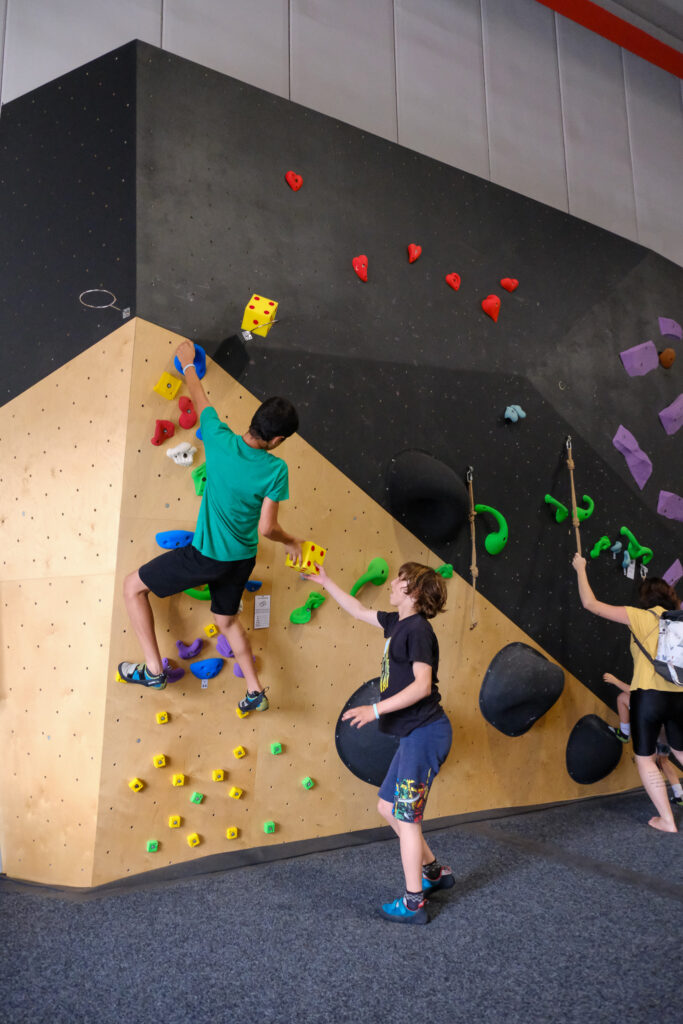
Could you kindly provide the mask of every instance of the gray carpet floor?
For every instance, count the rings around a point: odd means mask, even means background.
[[[679,949],[683,933],[683,835],[663,835],[648,828],[649,801],[640,793],[440,829],[428,835],[435,852],[455,870],[456,887],[430,900],[431,922],[427,927],[397,926],[378,917],[377,906],[402,892],[397,842],[391,840],[126,890],[101,891],[81,900],[0,880],[0,1021],[18,1024],[104,1024],[260,1022],[264,1024],[388,1022],[546,1024],[582,1022],[593,1024],[678,1024],[683,1019]]]

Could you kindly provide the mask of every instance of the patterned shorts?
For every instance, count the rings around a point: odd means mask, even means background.
[[[393,804],[393,815],[397,820],[415,823],[422,822],[427,799],[433,779],[437,775],[449,752],[452,740],[452,730],[448,718],[444,715],[435,721],[414,730],[406,737],[402,737],[379,791],[379,797]]]

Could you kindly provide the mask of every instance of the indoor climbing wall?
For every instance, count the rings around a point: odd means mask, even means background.
[[[10,488],[20,494],[23,475],[56,482],[31,484],[31,521],[21,530],[21,501],[13,515],[22,547],[40,553],[31,579],[16,578],[26,558],[6,562],[2,590],[4,612],[3,677],[8,710],[6,743],[11,759],[1,837],[4,868],[9,875],[54,884],[89,886],[210,855],[235,852],[258,859],[263,848],[377,827],[376,791],[347,770],[336,753],[334,739],[339,711],[356,689],[377,675],[383,641],[380,631],[349,618],[327,598],[305,626],[291,624],[290,615],[316,588],[285,566],[283,548],[263,540],[254,574],[261,587],[244,595],[244,616],[262,678],[270,688],[271,710],[239,719],[234,708],[245,687],[229,659],[205,684],[189,670],[192,663],[221,655],[204,629],[212,620],[204,602],[186,594],[154,603],[163,654],[186,673],[161,691],[116,682],[116,664],[139,655],[120,594],[124,575],[160,551],[156,532],[193,529],[199,504],[191,469],[169,459],[165,450],[186,439],[197,447],[194,466],[201,465],[201,442],[178,426],[180,393],[171,401],[152,390],[163,372],[174,374],[173,355],[180,337],[137,319],[4,408],[1,429],[29,433],[36,409],[41,408],[41,433],[30,439]],[[561,697],[526,734],[511,738],[486,722],[479,709],[479,690],[492,658],[506,645],[531,640],[491,604],[478,595],[474,629],[470,585],[456,573],[448,582],[448,609],[435,623],[441,646],[441,693],[454,726],[454,747],[430,802],[431,818],[550,802],[627,789],[636,784],[635,769],[626,756],[609,776],[589,788],[570,779],[565,766],[567,738],[579,718],[600,712],[600,702],[566,672]],[[349,590],[374,557],[385,557],[392,575],[407,558],[439,566],[441,560],[297,435],[280,449],[290,468],[290,500],[282,505],[282,522],[295,533],[326,546],[329,571]],[[210,359],[204,385],[219,414],[243,432],[259,402]],[[387,590],[367,584],[359,594],[368,607],[387,608]],[[150,443],[157,418],[175,423],[175,436],[157,446]],[[204,645],[192,662],[178,657],[177,640],[189,645],[199,637]],[[255,604],[270,597],[270,624],[255,629]],[[57,434],[60,444],[49,447],[46,438]]]

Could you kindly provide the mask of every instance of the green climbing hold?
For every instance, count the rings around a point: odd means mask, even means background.
[[[206,584],[201,588],[189,588],[183,592],[187,594],[191,597],[201,601],[210,600],[211,595]]]
[[[611,549],[611,543],[609,538],[604,534],[596,543],[590,551],[591,560],[597,558],[601,552]]]
[[[311,619],[312,611],[322,605],[325,601],[325,596],[316,591],[312,591],[303,606],[298,608],[294,609],[290,615],[290,621],[294,624],[307,624]]]
[[[577,507],[576,512],[578,521],[582,522],[590,517],[594,510],[594,501],[587,495],[583,495],[582,500],[586,503],[587,507],[585,509]]]
[[[201,497],[204,493],[206,482],[206,461],[200,465],[192,469],[191,473],[195,488],[196,495]]]
[[[477,503],[474,507],[476,513],[487,513],[493,516],[499,529],[488,534],[485,539],[485,547],[488,553],[492,555],[496,555],[502,551],[506,545],[508,540],[508,530],[507,523],[502,514],[495,509],[487,505]]]
[[[453,565],[449,563],[445,563],[434,571],[443,578],[448,579],[452,578],[454,571]]]
[[[546,494],[544,498],[545,503],[554,507],[555,509],[555,519],[557,523],[562,523],[569,517],[569,511],[565,505],[557,500],[549,494]]]
[[[638,542],[631,531],[625,527],[621,527],[620,532],[622,535],[628,538],[628,553],[633,561],[642,556],[643,564],[646,565],[653,559],[653,550],[642,545]]]
[[[366,571],[354,584],[350,592],[352,596],[356,596],[358,592],[365,584],[370,583],[376,586],[380,586],[388,580],[389,570],[386,560],[380,557],[374,557],[370,562]]]

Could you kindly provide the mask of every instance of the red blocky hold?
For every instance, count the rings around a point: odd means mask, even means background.
[[[502,288],[511,293],[515,291],[519,285],[519,281],[516,279],[508,278],[504,278],[500,280],[500,284]]]
[[[363,282],[367,282],[368,278],[368,258],[364,255],[360,255],[353,258],[352,262],[353,268],[357,275]]]
[[[303,186],[303,177],[295,172],[290,170],[285,175],[285,180],[291,189],[296,192]]]
[[[501,301],[498,296],[491,294],[482,301],[481,306],[484,312],[493,319],[494,322],[497,322],[501,305]]]
[[[461,279],[458,273],[453,272],[445,275],[445,280],[448,285],[455,291],[459,290],[461,283]]]
[[[170,421],[157,419],[156,422],[156,426],[154,435],[150,442],[157,446],[161,445],[164,441],[174,436],[175,430],[174,424]]]
[[[422,253],[422,246],[415,244],[409,244],[407,248],[409,263],[415,263]]]
[[[182,395],[179,399],[180,416],[179,419],[179,426],[184,429],[191,429],[197,421],[197,415],[190,398]]]

